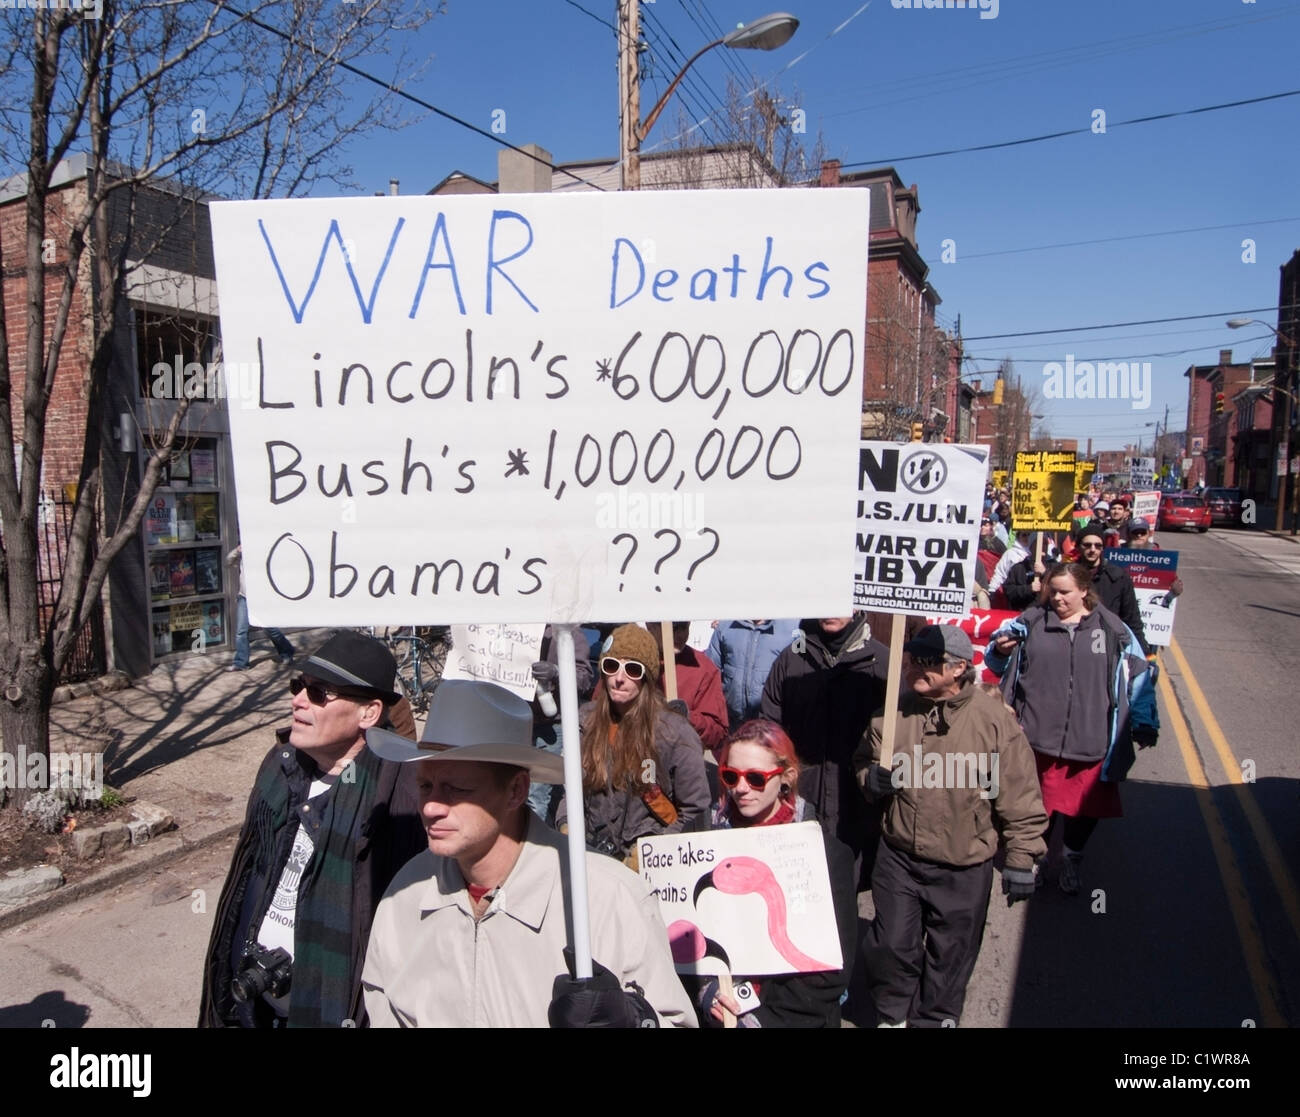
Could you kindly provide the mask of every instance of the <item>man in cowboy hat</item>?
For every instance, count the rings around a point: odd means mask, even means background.
[[[414,764],[428,848],[402,867],[378,906],[362,979],[367,1010],[373,1026],[508,1027],[580,1026],[603,1022],[613,1026],[696,1025],[692,1006],[675,973],[667,936],[654,896],[635,874],[612,858],[587,854],[591,942],[597,977],[589,984],[571,981],[565,953],[572,945],[566,839],[546,826],[526,807],[531,781],[562,783],[562,758],[534,748],[529,704],[505,689],[482,681],[446,680],[435,692],[419,744],[375,728],[367,732],[368,747],[385,760]]]
[[[215,1027],[336,1026],[365,1023],[360,981],[365,946],[378,900],[400,866],[424,845],[411,773],[365,750],[365,730],[389,722],[389,711],[398,701],[395,660],[381,641],[344,630],[330,637],[302,666],[302,674],[290,681],[292,720],[260,767],[216,914],[206,961],[199,1025]]]

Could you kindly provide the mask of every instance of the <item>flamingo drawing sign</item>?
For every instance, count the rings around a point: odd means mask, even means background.
[[[645,838],[638,842],[641,874],[656,895],[669,933],[677,972],[696,974],[738,973],[753,976],[838,970],[843,965],[820,829],[815,822],[749,830],[726,830]]]

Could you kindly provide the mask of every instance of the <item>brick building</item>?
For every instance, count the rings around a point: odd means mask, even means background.
[[[1231,401],[1243,390],[1255,384],[1256,367],[1250,363],[1232,363],[1232,349],[1220,350],[1218,364],[1189,367],[1184,374],[1188,379],[1187,436],[1191,468],[1184,478],[1184,487],[1191,488],[1202,482],[1207,486],[1237,486],[1237,462],[1234,457],[1234,445],[1242,415]],[[1223,394],[1223,412],[1216,415],[1215,404],[1219,394]]]
[[[961,382],[962,347],[959,329],[943,330],[935,320],[940,297],[927,280],[928,269],[916,245],[916,221],[920,211],[916,185],[906,188],[892,167],[842,175],[839,160],[828,160],[822,166],[817,188],[857,187],[869,191],[868,310],[865,345],[862,430],[867,437],[904,438],[914,420],[923,422],[927,439],[965,441],[972,437],[974,390]],[[535,158],[506,149],[499,154],[499,181],[492,184],[454,170],[428,191],[434,195],[480,194],[542,191],[565,192],[618,188],[618,160],[587,160],[552,165],[550,153],[535,145],[523,145]],[[728,188],[739,187],[775,188],[781,185],[777,172],[752,145],[735,144],[641,155],[642,189]]]
[[[131,193],[125,188],[111,193],[107,216],[113,246],[127,245],[126,290],[118,308],[101,423],[101,527],[110,535],[139,490],[145,455],[184,399],[191,401],[172,457],[134,545],[128,544],[115,559],[103,594],[106,665],[141,676],[162,656],[231,645],[235,587],[222,560],[235,541],[236,523],[227,423],[214,356],[218,338],[215,280],[206,198],[162,181]],[[52,511],[61,495],[73,496],[81,471],[96,317],[89,251],[82,258],[48,411],[42,484]],[[80,154],[67,159],[55,170],[47,203],[46,296],[47,325],[56,314],[70,223],[89,197],[89,160]],[[2,289],[10,324],[25,322],[25,178],[0,183],[0,233],[6,265]],[[14,385],[22,383],[25,355],[21,328],[9,332]],[[60,551],[49,558],[49,577],[57,584]],[[14,393],[16,434],[20,426],[21,390]]]

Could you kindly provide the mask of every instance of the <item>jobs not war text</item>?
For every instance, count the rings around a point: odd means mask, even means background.
[[[760,604],[786,615],[842,615],[853,593],[854,484],[865,322],[867,194],[848,190],[815,197],[799,192],[668,192],[232,202],[212,205],[227,401],[250,607],[260,623],[279,625],[560,621],[607,617],[751,615]]]

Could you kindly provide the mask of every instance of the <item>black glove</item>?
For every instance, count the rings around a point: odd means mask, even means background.
[[[545,661],[537,661],[532,664],[531,671],[532,676],[538,683],[552,689],[558,679],[558,666]]]
[[[1157,744],[1158,736],[1158,732],[1151,729],[1140,729],[1132,731],[1132,739],[1139,749],[1144,749],[1153,747]]]
[[[621,988],[615,975],[593,959],[593,978],[581,980],[574,978],[574,956],[571,948],[564,948],[564,954],[569,973],[559,975],[554,979],[552,1001],[548,1009],[548,1020],[551,1028],[655,1028],[659,1027],[657,1015],[640,988],[631,982],[625,990]]]
[[[874,798],[882,798],[894,794],[897,789],[893,784],[890,770],[877,763],[873,763],[868,770],[866,782],[867,788]]]
[[[1035,876],[1033,869],[1016,869],[1004,867],[1002,874],[1002,891],[1007,897],[1008,908],[1018,901],[1026,900],[1034,895],[1036,883]]]

